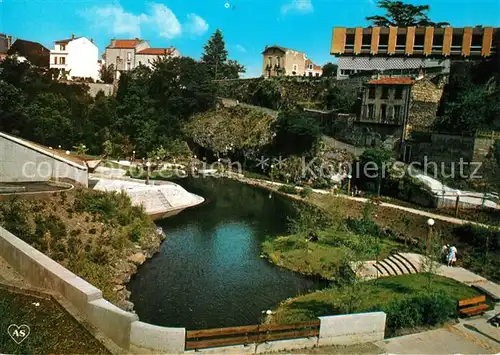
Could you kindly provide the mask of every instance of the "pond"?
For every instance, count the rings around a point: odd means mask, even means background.
[[[161,326],[184,327],[190,330],[256,324],[260,323],[263,317],[262,311],[275,308],[280,302],[290,297],[326,286],[324,281],[316,280],[276,267],[261,257],[261,244],[266,237],[286,234],[288,217],[294,215],[293,201],[263,189],[249,186],[229,179],[201,178],[187,178],[176,182],[191,192],[205,197],[206,203],[184,211],[176,216],[157,222],[165,231],[167,238],[157,255],[140,267],[128,286],[137,313],[142,321]]]

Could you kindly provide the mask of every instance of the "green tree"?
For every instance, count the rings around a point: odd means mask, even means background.
[[[428,17],[427,13],[430,9],[430,5],[418,5],[406,4],[401,1],[389,0],[379,0],[378,3],[379,8],[386,10],[384,17],[379,15],[367,17],[366,20],[371,21],[374,26],[379,26],[383,27],[394,26],[401,27],[416,26],[420,27],[431,26],[441,27],[450,25],[446,22],[433,23]]]
[[[201,58],[202,62],[208,66],[212,78],[217,79],[234,79],[239,77],[239,73],[245,72],[245,68],[237,62],[233,60],[228,60],[228,52],[226,49],[224,38],[221,30],[217,29],[204,47],[204,52]]]
[[[338,66],[339,65],[329,62],[325,64],[322,69],[322,76],[325,77],[335,77],[337,76],[337,72]]]
[[[389,169],[391,164],[392,156],[391,152],[385,149],[379,148],[367,148],[361,155],[359,159],[360,167],[360,171],[363,172],[365,179],[370,180],[376,180],[377,188],[377,194],[380,196],[381,187],[382,183],[382,179],[386,177],[385,174],[388,174]]]
[[[20,134],[21,130],[26,125],[25,104],[25,98],[21,90],[18,89],[14,86],[3,81],[0,81],[0,131],[11,133],[16,135]]]
[[[114,64],[112,64],[108,66],[104,65],[102,65],[99,72],[100,78],[104,83],[108,83],[109,84],[113,83],[114,79]]]
[[[276,153],[286,155],[305,155],[314,153],[315,150],[321,137],[321,128],[317,120],[305,116],[303,112],[297,111],[290,111],[286,112],[281,112],[272,126],[273,129],[276,134],[274,139],[273,146]]]

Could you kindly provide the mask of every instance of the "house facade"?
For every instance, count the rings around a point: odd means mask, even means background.
[[[151,67],[156,59],[163,56],[176,57],[180,57],[181,55],[177,49],[172,47],[168,48],[151,48],[148,42],[140,39],[122,40],[113,39],[106,48],[105,57],[107,67],[113,65],[118,79],[120,71],[128,71],[133,69],[140,65],[144,65]]]
[[[98,57],[98,47],[94,44],[92,39],[88,39],[85,37],[75,37],[73,34],[71,38],[55,41],[55,46],[50,52],[50,68],[64,70],[67,74],[67,78],[70,80],[77,78],[91,78],[96,81],[99,80]]]
[[[374,123],[398,125],[399,126],[406,124],[408,116],[408,111],[411,98],[411,89],[415,82],[411,77],[383,77],[378,79],[373,79],[366,84],[362,99],[362,109],[359,121]]]
[[[310,60],[309,60],[304,52],[297,51],[283,47],[274,45],[275,46],[266,46],[265,50],[262,52],[263,60],[262,75],[265,77],[288,76],[321,76],[322,72],[321,67],[317,66]]]
[[[346,78],[350,75],[362,72],[382,72],[393,75],[413,75],[421,71],[432,73],[450,73],[450,61],[454,59],[480,60],[495,54],[497,50],[497,44],[500,38],[500,29],[491,27],[440,28],[430,27],[387,27],[351,28],[335,27],[333,31],[331,47],[331,54],[338,57],[338,79]]]

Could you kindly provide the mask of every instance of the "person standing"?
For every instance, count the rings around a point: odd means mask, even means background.
[[[456,258],[457,250],[455,246],[451,246],[448,250],[448,254],[447,258],[448,266],[453,266],[456,261]]]

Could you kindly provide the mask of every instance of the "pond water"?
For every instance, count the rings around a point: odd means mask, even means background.
[[[157,222],[165,231],[167,238],[161,248],[160,253],[140,267],[128,286],[137,313],[142,321],[161,326],[185,327],[189,330],[257,324],[263,319],[262,311],[275,308],[281,301],[305,292],[327,286],[324,281],[316,280],[276,267],[260,257],[262,243],[266,237],[286,234],[288,217],[294,214],[293,202],[276,194],[270,195],[269,191],[226,179],[204,178],[187,178],[176,182],[191,192],[202,196],[207,200],[204,204],[184,211],[176,216]]]

